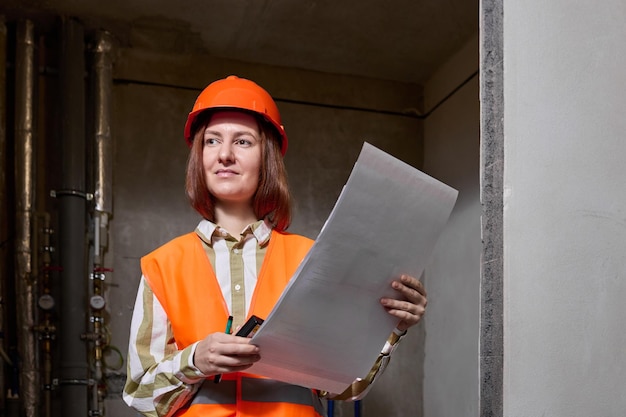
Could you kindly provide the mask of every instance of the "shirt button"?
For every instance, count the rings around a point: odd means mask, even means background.
[[[233,251],[235,254],[239,254],[240,253],[240,249],[236,249],[238,248],[234,249]]]
[[[235,289],[236,291],[240,291],[241,287],[241,285],[237,284],[236,286],[235,284]]]

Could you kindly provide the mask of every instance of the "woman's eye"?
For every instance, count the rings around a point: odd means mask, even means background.
[[[240,145],[241,146],[250,146],[252,143],[252,141],[248,139],[240,138],[236,140],[236,144]]]
[[[215,138],[208,137],[210,138],[205,138],[204,143],[205,146],[214,145],[218,143],[218,140]]]

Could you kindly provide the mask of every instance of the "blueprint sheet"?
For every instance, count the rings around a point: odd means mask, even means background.
[[[349,178],[312,248],[302,262],[276,305],[251,342],[261,348],[261,360],[247,371],[287,382],[339,394],[357,378],[367,375],[397,322],[380,304],[380,297],[398,297],[389,284],[402,273],[419,278],[430,259],[434,247],[447,222],[456,200],[457,191],[369,144],[365,143]]]

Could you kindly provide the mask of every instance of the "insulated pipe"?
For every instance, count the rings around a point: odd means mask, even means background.
[[[37,416],[39,408],[38,381],[36,346],[36,341],[34,333],[35,317],[34,299],[36,286],[32,266],[32,233],[34,190],[34,115],[35,54],[34,25],[30,20],[18,22],[16,37],[16,69],[15,92],[16,98],[15,113],[15,179],[16,201],[15,243],[16,269],[16,296],[17,314],[20,387],[19,397],[27,417]]]
[[[112,163],[111,114],[112,76],[112,52],[113,46],[111,34],[105,31],[100,31],[97,35],[93,51],[94,55],[95,103],[95,131],[96,153],[95,159],[96,169],[96,180],[94,196],[95,200],[95,210],[102,213],[112,214]]]
[[[55,195],[58,199],[59,215],[59,248],[62,271],[61,278],[61,314],[59,328],[61,410],[61,414],[66,417],[85,417],[88,413],[87,399],[89,382],[88,377],[87,346],[81,339],[81,335],[85,333],[87,324],[87,243],[86,238],[87,200],[88,194],[85,189],[86,177],[85,114],[85,83],[84,28],[77,20],[70,18],[62,19],[62,28],[60,72],[61,119],[62,137],[61,141],[62,161],[61,190],[56,191]]]

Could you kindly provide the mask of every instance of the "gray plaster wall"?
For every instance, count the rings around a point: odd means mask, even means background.
[[[424,368],[424,417],[478,416],[478,347],[481,243],[480,226],[481,208],[479,198],[479,126],[478,39],[477,34],[441,67],[425,85],[425,110],[435,107],[451,90],[459,89],[429,116],[424,122],[424,172],[459,190],[457,202],[449,221],[435,249],[432,261],[424,275],[429,302],[424,322],[426,338]]]
[[[624,416],[626,408],[626,308],[626,214],[626,166],[623,160],[626,153],[626,94],[626,47],[626,10],[623,0],[607,0],[601,4],[558,0],[547,3],[539,0],[517,1],[505,0],[504,5],[504,195],[503,199],[504,275],[504,350],[503,415],[510,417],[545,416]]]
[[[417,118],[385,113],[380,111],[402,112],[407,109],[419,109],[423,92],[418,86],[279,68],[274,68],[213,59],[204,55],[174,55],[148,49],[120,49],[114,69],[113,107],[114,169],[114,212],[111,224],[111,245],[106,259],[113,269],[107,294],[111,316],[111,343],[126,356],[130,320],[140,273],[139,258],[177,235],[193,230],[200,217],[187,206],[183,188],[187,148],[182,138],[183,123],[198,93],[208,83],[229,74],[236,74],[258,81],[277,99],[290,140],[286,163],[296,204],[296,214],[290,231],[315,238],[346,181],[363,143],[367,141],[412,165],[420,168],[423,158],[423,122]],[[375,386],[362,404],[365,416],[421,416],[421,403],[418,399],[422,390],[423,356],[420,348],[423,344],[423,332],[417,329],[387,371],[386,380]],[[107,401],[107,415],[119,417],[136,415],[113,394]],[[352,404],[338,405],[335,416],[352,416]]]

